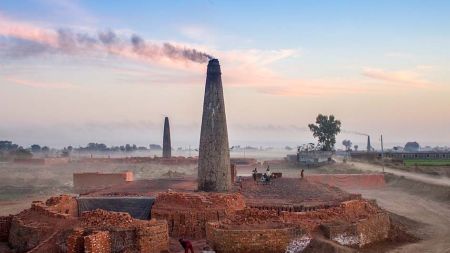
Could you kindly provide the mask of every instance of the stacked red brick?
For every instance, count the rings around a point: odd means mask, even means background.
[[[214,247],[217,252],[225,253],[238,252],[284,252],[289,243],[294,239],[297,234],[297,229],[292,225],[284,223],[282,221],[275,211],[269,210],[262,210],[247,208],[236,213],[236,214],[220,222],[210,222],[207,226],[207,242]]]
[[[224,253],[245,252],[262,252],[269,253],[284,252],[286,248],[296,235],[296,230],[293,226],[289,226],[285,224],[273,227],[263,227],[261,228],[257,226],[243,229],[222,227],[218,222],[210,222],[207,227],[207,242],[214,248],[216,252]]]
[[[93,233],[89,235],[84,237],[84,253],[111,253],[111,247],[110,236],[108,231],[94,231]]]
[[[150,220],[137,220],[132,218],[128,213],[111,212],[98,209],[90,212],[84,212],[81,216],[81,227],[82,233],[76,230],[68,237],[67,242],[68,248],[78,250],[84,247],[86,253],[87,242],[95,242],[94,238],[99,242],[94,248],[99,251],[91,251],[100,253],[109,247],[113,252],[129,251],[146,253],[147,252],[160,252],[168,249],[169,239],[168,230],[166,221],[159,221],[154,219]],[[98,231],[106,232],[90,238],[86,236],[99,233]],[[80,242],[80,238],[84,238],[81,242],[85,246],[80,248]],[[72,251],[68,253],[81,253],[84,251]]]
[[[155,203],[152,208],[152,217],[159,219],[163,219],[167,221],[169,226],[169,232],[172,237],[186,237],[196,239],[205,238],[206,234],[206,223],[210,221],[219,221],[230,215],[234,214],[238,210],[244,209],[245,205],[244,200],[240,194],[199,193],[186,193],[171,192],[167,193],[160,193],[157,197]]]

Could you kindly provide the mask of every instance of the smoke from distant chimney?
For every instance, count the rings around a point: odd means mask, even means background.
[[[369,134],[364,133],[356,131],[348,130],[341,130],[341,132],[351,134],[353,134],[365,136],[369,136]]]

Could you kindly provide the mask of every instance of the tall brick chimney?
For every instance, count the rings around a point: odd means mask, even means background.
[[[208,64],[206,80],[201,131],[199,152],[198,169],[198,190],[210,192],[224,192],[230,190],[231,184],[230,158],[225,109],[223,91],[219,61],[216,59],[211,59]]]
[[[171,156],[171,147],[170,128],[169,121],[168,117],[165,117],[164,125],[163,142],[163,157],[166,158],[170,158]]]

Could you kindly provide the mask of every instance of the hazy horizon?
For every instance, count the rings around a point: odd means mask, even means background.
[[[417,141],[423,146],[450,146],[450,101],[450,53],[447,49],[450,42],[450,3],[443,1],[424,2],[420,1],[345,1],[291,1],[260,4],[255,0],[236,4],[226,1],[121,2],[52,0],[37,0],[17,1],[7,0],[0,3],[0,140],[9,140],[24,146],[39,144],[59,148],[70,145],[83,146],[90,142],[100,142],[108,145],[161,143],[164,115],[170,116],[173,147],[198,145],[208,54],[218,58],[221,64],[230,145],[275,146],[293,146],[315,141],[306,126],[320,113],[335,115],[347,132],[338,135],[336,148],[342,148],[341,141],[346,138],[365,149],[366,137],[348,133],[354,131],[371,134],[373,147],[379,147],[379,136],[383,134],[386,146],[403,145],[409,141]]]

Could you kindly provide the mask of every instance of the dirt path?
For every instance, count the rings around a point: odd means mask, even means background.
[[[414,180],[430,184],[437,185],[446,186],[450,187],[450,178],[444,177],[439,177],[427,176],[427,175],[410,172],[399,170],[394,169],[385,167],[384,171],[388,173],[391,173],[398,176],[402,176],[408,179]],[[369,171],[382,172],[383,169],[382,166],[372,164],[357,162],[350,162],[355,166],[354,168],[362,170]]]
[[[354,189],[349,191],[361,193],[365,198],[376,199],[379,205],[383,208],[389,211],[428,225],[421,227],[414,231],[415,234],[424,239],[416,243],[405,245],[390,251],[397,253],[417,252],[450,253],[450,203],[443,203],[434,201],[426,198],[413,195],[391,187],[387,187],[383,189],[371,190],[360,190]]]

